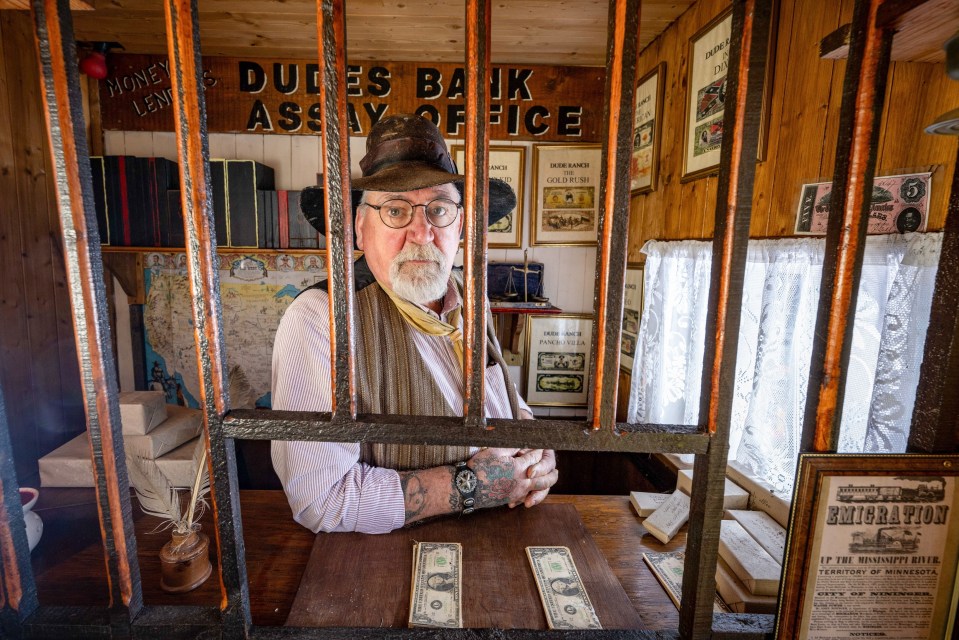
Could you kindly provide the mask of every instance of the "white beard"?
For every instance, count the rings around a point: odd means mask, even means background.
[[[392,261],[390,267],[390,275],[393,291],[402,298],[417,304],[424,305],[442,299],[445,295],[448,287],[449,269],[447,257],[432,244],[424,245],[409,244]],[[429,264],[409,264],[410,260],[429,260]]]

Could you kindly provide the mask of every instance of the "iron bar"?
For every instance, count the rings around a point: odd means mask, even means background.
[[[950,197],[932,303],[908,445],[908,451],[929,453],[954,451],[959,441],[959,380],[959,316],[956,312],[959,307],[959,151],[954,166]]]
[[[321,135],[324,169],[323,178],[327,247],[326,253],[330,317],[332,336],[330,347],[332,377],[331,384],[333,414],[338,419],[349,420],[356,416],[357,406],[355,344],[356,329],[354,309],[353,248],[354,240],[350,174],[348,111],[346,93],[347,62],[345,8],[342,0],[323,0],[317,3],[317,24],[319,52]]]
[[[23,512],[16,475],[3,395],[0,387],[0,636],[20,635],[22,622],[38,608],[38,600],[32,568]]]
[[[814,335],[807,399],[800,451],[832,452],[836,449],[843,405],[843,399],[862,263],[877,149],[893,33],[887,26],[877,26],[876,16],[882,0],[857,0],[854,11],[849,56],[846,67],[840,116],[836,158],[831,195],[818,313]]]
[[[733,5],[727,95],[735,98],[726,105],[718,184],[703,372],[700,413],[711,439],[708,453],[695,458],[679,630],[684,638],[708,637],[711,631],[719,534],[722,512],[741,313],[741,305],[752,205],[756,156],[758,147],[763,86],[765,80],[772,9],[771,0],[737,0]]]
[[[198,372],[200,382],[200,401],[203,412],[203,433],[208,451],[212,503],[219,560],[219,571],[224,627],[228,633],[245,634],[250,625],[249,589],[247,580],[236,468],[234,441],[224,436],[221,420],[229,405],[225,369],[225,357],[210,180],[208,143],[200,48],[197,0],[165,0],[164,4],[181,190],[181,203],[184,221]]]
[[[34,0],[31,4],[51,155],[56,178],[55,182],[83,394],[93,461],[93,472],[105,557],[110,609],[110,623],[122,635],[142,606],[142,594],[119,412],[118,395],[102,261],[94,204],[90,165],[86,139],[71,14],[68,0]]]
[[[332,421],[330,413],[275,411],[269,412],[270,419],[263,418],[264,412],[252,410],[237,410],[230,413],[224,421],[224,429],[228,437],[244,439],[293,440],[319,441],[435,444],[553,448],[563,450],[706,453],[710,439],[695,426],[616,424],[617,429],[591,430],[588,422],[542,419],[534,421],[498,419],[488,419],[490,430],[478,430],[462,418],[368,414],[360,414],[354,423]]]
[[[490,34],[491,12],[489,0],[466,0],[466,117],[464,205],[465,226],[464,293],[463,315],[464,325],[464,415],[470,424],[482,427],[485,423],[484,409],[487,325],[485,302],[487,286],[487,238],[489,154],[488,128],[490,103]]]
[[[606,143],[603,149],[600,182],[599,248],[596,259],[597,287],[594,294],[594,308],[591,371],[594,380],[590,408],[593,430],[613,425],[615,418],[627,254],[627,242],[630,208],[629,171],[632,150],[633,118],[638,64],[641,4],[639,0],[611,0],[609,4],[609,25],[607,41],[607,73],[605,89],[604,120],[606,127]]]

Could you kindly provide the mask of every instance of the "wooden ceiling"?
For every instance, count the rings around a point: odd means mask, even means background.
[[[608,13],[607,0],[492,0],[492,62],[500,64],[512,63],[597,66],[605,66]],[[347,0],[348,59],[352,60],[461,62],[464,58],[465,38],[465,3],[461,0]],[[309,59],[317,55],[316,0],[199,0],[201,50],[204,55],[216,56]],[[163,7],[160,0],[95,0],[95,10],[74,12],[75,37],[77,41],[118,41],[130,53],[164,53],[166,49]],[[643,0],[640,46],[648,44],[694,2],[694,0]]]

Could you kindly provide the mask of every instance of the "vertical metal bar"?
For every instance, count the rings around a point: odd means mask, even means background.
[[[32,10],[50,148],[56,179],[56,189],[79,364],[93,458],[93,467],[108,583],[111,623],[119,634],[129,633],[129,623],[142,607],[142,595],[118,403],[118,385],[116,380],[100,244],[97,232],[90,167],[80,96],[80,89],[71,14],[68,0],[32,0]]]
[[[21,623],[36,610],[38,603],[35,581],[33,575],[21,501],[19,493],[2,391],[0,388],[0,637],[20,637],[22,629]]]
[[[611,0],[609,4],[604,121],[606,125],[606,141],[602,155],[599,236],[599,248],[596,259],[597,286],[594,296],[595,317],[593,330],[591,372],[594,382],[591,402],[592,428],[597,429],[615,424],[615,417],[627,253],[627,239],[630,213],[629,166],[632,148],[633,118],[639,48],[640,0]]]
[[[333,334],[331,343],[333,410],[333,417],[348,420],[355,418],[357,410],[354,345],[355,339],[353,263],[353,224],[350,182],[349,133],[345,77],[347,61],[345,8],[342,0],[322,0],[317,3],[317,23],[319,50],[321,134],[324,163],[323,183],[326,196],[324,201],[327,235],[327,266],[329,277],[330,318]]]
[[[464,414],[468,423],[481,426],[485,424],[484,413],[484,375],[485,371],[487,323],[485,308],[487,243],[486,228],[488,202],[489,146],[488,140],[490,56],[490,35],[491,13],[490,0],[467,0],[466,15],[466,70],[467,84],[466,107],[466,175],[464,195],[465,233],[464,322]]]
[[[857,0],[853,15],[850,45],[840,113],[839,132],[817,319],[814,335],[807,400],[801,444],[801,451],[831,452],[836,448],[842,412],[844,392],[868,219],[868,215],[893,31],[877,24],[876,15],[882,0]]]
[[[959,307],[959,153],[957,153],[950,197],[928,327],[908,446],[908,451],[930,453],[954,451],[959,439],[959,378],[959,316],[956,312]]]
[[[727,101],[717,196],[709,302],[706,323],[706,344],[701,397],[700,416],[704,416],[711,439],[708,454],[696,455],[680,616],[680,635],[685,638],[710,637],[715,594],[715,570],[721,521],[732,404],[734,390],[744,273],[747,253],[762,99],[771,24],[772,6],[770,0],[736,0],[733,5],[729,66],[726,95],[735,98]]]
[[[176,134],[190,286],[192,297],[198,372],[201,381],[200,396],[204,414],[203,429],[209,452],[211,488],[220,570],[221,606],[225,628],[234,634],[245,634],[250,625],[249,591],[245,566],[234,441],[223,436],[222,419],[229,403],[224,365],[225,359],[209,168],[209,156],[196,0],[165,0],[164,5]]]

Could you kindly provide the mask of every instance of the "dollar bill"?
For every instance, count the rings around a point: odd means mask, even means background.
[[[576,568],[569,549],[565,547],[525,547],[529,559],[550,629],[598,629],[602,628],[586,592],[584,585]]]
[[[457,543],[420,542],[414,545],[413,560],[413,569],[409,623],[410,627],[462,628],[461,587],[461,545]]]
[[[682,585],[685,557],[685,552],[681,551],[671,552],[643,552],[643,558],[649,566],[652,572],[664,588],[676,607],[681,607]],[[730,609],[717,593],[714,600],[714,612],[721,613],[730,613]]]

